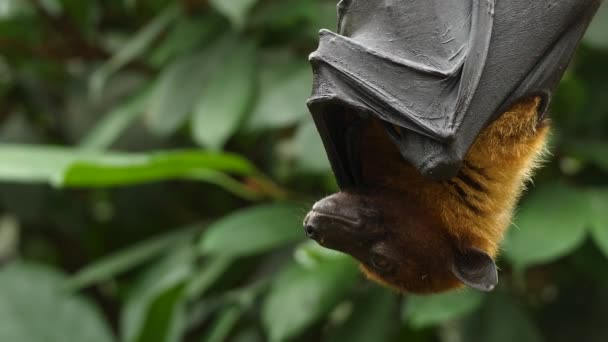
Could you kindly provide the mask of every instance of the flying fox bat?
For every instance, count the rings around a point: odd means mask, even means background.
[[[308,104],[341,191],[316,203],[304,220],[305,233],[323,246],[350,254],[360,262],[362,271],[371,279],[404,292],[435,293],[467,285],[482,291],[492,290],[498,282],[495,260],[504,232],[510,223],[513,209],[527,179],[536,165],[544,148],[549,125],[546,112],[554,92],[601,0],[342,0],[338,5],[338,33],[321,30],[319,49],[310,56],[314,74],[313,94]]]

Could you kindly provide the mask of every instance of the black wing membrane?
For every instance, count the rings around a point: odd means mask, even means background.
[[[347,124],[339,114],[347,111],[376,117],[399,128],[399,134],[390,134],[405,159],[430,178],[445,179],[457,173],[463,158],[480,131],[509,106],[522,97],[534,95],[543,96],[543,113],[561,77],[601,0],[449,0],[344,0],[339,3],[338,33],[321,30],[319,49],[310,56],[315,76],[313,94],[309,102],[309,107],[322,137],[335,174],[341,187],[355,186],[357,182],[348,153],[350,143],[344,134]]]

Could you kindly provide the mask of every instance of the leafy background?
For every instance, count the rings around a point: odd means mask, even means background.
[[[305,57],[316,47],[318,29],[335,27],[335,1],[309,0],[88,0],[4,0],[0,1],[0,285],[0,341],[432,341],[608,341],[608,90],[608,9],[604,7],[593,24],[561,86],[552,109],[554,127],[551,158],[524,199],[500,259],[501,285],[489,296],[467,291],[428,297],[402,297],[364,281],[350,259],[304,242],[300,221],[313,201],[336,190],[321,144],[304,104],[311,88],[311,73]]]

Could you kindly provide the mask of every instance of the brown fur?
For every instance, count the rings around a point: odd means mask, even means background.
[[[395,263],[395,269],[387,274],[380,275],[369,262],[363,263],[360,268],[369,278],[386,286],[402,291],[417,293],[428,293],[439,292],[449,288],[459,287],[461,283],[453,275],[450,268],[445,266],[454,262],[453,245],[449,235],[444,231],[442,223],[438,218],[427,214],[428,212],[423,207],[418,205],[415,197],[405,200],[404,194],[391,191],[380,191],[373,195],[372,199],[386,200],[380,210],[382,219],[378,222],[370,219],[369,225],[378,224],[386,226],[386,233],[389,237],[377,243],[374,249],[383,249],[384,254],[392,256],[391,260]]]
[[[503,114],[492,124],[482,132],[466,156],[464,165],[459,175],[449,181],[437,182],[425,178],[414,168],[405,162],[387,136],[381,124],[375,120],[363,130],[361,153],[362,175],[371,186],[371,196],[378,199],[377,206],[390,206],[403,213],[397,219],[397,229],[411,229],[411,220],[405,215],[414,200],[418,209],[434,217],[447,236],[454,240],[457,249],[476,248],[495,258],[505,231],[510,223],[514,208],[527,180],[543,154],[548,133],[548,124],[544,121],[539,124],[538,113],[540,98],[530,98],[522,101]],[[405,290],[418,289],[413,292],[426,292],[456,287],[458,282],[453,277],[445,276],[435,277],[436,284],[432,286],[427,281],[407,279],[384,279],[363,265],[364,272],[373,280]],[[434,230],[428,230],[429,237],[424,229],[416,229],[416,234],[424,235],[413,239],[400,239],[403,250],[420,249],[420,243],[424,247],[427,259],[434,259],[445,250],[445,242],[438,239]],[[418,291],[426,286],[428,291]],[[390,188],[391,196],[385,195]]]

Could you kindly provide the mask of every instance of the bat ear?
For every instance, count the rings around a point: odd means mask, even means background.
[[[453,274],[461,281],[465,284],[475,289],[485,292],[493,291],[498,282],[497,268],[493,260],[489,255],[482,251],[477,249],[469,249],[462,253],[457,253],[452,269]]]

